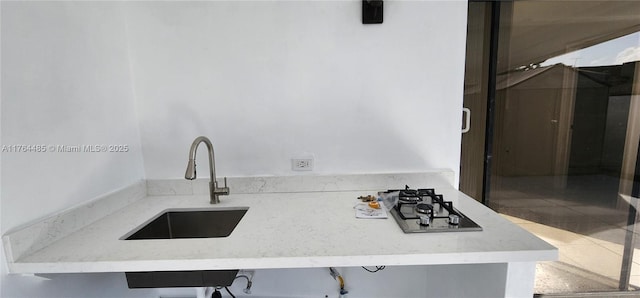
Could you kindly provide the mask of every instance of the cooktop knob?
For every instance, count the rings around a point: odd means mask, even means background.
[[[420,216],[419,217],[419,224],[423,226],[429,226],[431,218],[427,215],[422,215]]]
[[[447,217],[449,217],[449,224],[454,225],[458,225],[459,223],[460,217],[458,215],[454,214],[451,214]]]

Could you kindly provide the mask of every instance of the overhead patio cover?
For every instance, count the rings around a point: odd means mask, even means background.
[[[542,0],[531,0],[527,1],[514,1],[509,22],[508,13],[502,15],[501,41],[509,41],[508,51],[500,51],[498,61],[509,61],[509,63],[500,63],[498,72],[502,72],[519,67],[543,62],[548,59],[559,55],[581,49],[636,32],[640,30],[640,1],[634,0],[621,1],[617,0],[600,1]]]

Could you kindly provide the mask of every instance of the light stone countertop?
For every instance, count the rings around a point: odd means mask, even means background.
[[[443,194],[446,200],[451,200],[457,208],[480,225],[484,231],[464,232],[404,234],[391,216],[386,219],[355,219],[353,207],[360,195],[375,194],[375,191],[335,191],[233,194],[221,197],[221,204],[210,206],[208,196],[200,194],[182,195],[146,195],[132,202],[127,202],[127,206],[84,226],[37,250],[25,252],[8,262],[11,273],[63,273],[192,270],[290,268],[365,266],[384,265],[417,265],[527,262],[554,260],[559,256],[557,249],[514,224],[452,187],[437,187],[436,191]],[[165,210],[175,208],[223,208],[228,207],[250,207],[230,236],[225,238],[153,240],[119,240],[124,235]],[[9,237],[5,237],[5,247],[11,247]]]

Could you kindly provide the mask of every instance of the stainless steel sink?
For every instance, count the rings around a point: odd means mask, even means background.
[[[193,238],[219,238],[229,236],[238,224],[249,208],[247,207],[237,207],[237,208],[193,209],[172,209],[166,210],[125,235],[120,239],[129,240],[164,239]]]

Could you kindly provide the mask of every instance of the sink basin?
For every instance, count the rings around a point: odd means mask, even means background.
[[[237,208],[195,209],[170,209],[164,211],[139,227],[126,234],[120,239],[129,240],[164,239],[193,238],[219,238],[229,236],[238,224],[249,208],[247,207],[239,207]]]
[[[125,274],[129,288],[133,289],[138,288],[163,288],[186,287],[214,287],[231,286],[236,277],[239,270],[205,270],[201,271],[167,271],[145,272],[125,272]]]

